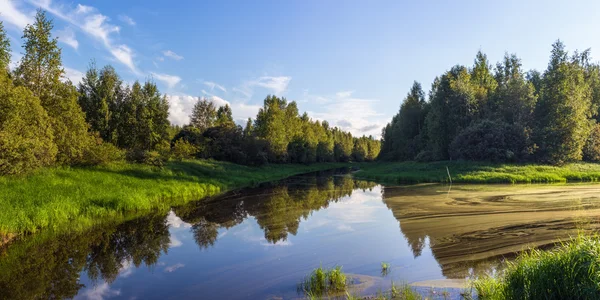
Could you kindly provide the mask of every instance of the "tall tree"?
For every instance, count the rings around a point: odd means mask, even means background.
[[[591,129],[589,119],[592,115],[592,96],[590,87],[585,78],[585,70],[581,63],[581,56],[575,55],[569,58],[562,41],[558,41],[553,44],[552,54],[549,65],[543,77],[541,95],[536,107],[535,115],[537,123],[536,142],[540,148],[539,156],[541,160],[557,164],[582,159],[582,150]]]
[[[222,106],[217,109],[216,118],[216,125],[219,126],[227,127],[231,127],[235,126],[232,115],[232,111],[229,105],[227,104],[223,106]]]
[[[217,117],[216,108],[213,102],[205,98],[198,98],[198,99],[194,106],[192,113],[190,117],[190,125],[202,131],[203,131],[210,127],[214,126]]]
[[[17,83],[31,90],[35,96],[40,98],[42,105],[50,117],[50,123],[54,132],[54,141],[58,148],[58,162],[68,164],[79,163],[84,160],[85,153],[93,143],[91,137],[87,132],[87,126],[84,114],[77,102],[77,92],[69,80],[65,83],[60,81],[64,74],[61,59],[61,51],[57,44],[57,39],[51,37],[52,21],[47,18],[45,11],[37,10],[33,25],[27,25],[24,30],[23,41],[24,55],[15,73]]]
[[[491,65],[488,60],[487,56],[480,51],[478,51],[475,59],[473,68],[471,70],[471,81],[473,85],[475,101],[474,104],[475,116],[478,118],[484,118],[485,108],[487,105],[488,100],[490,96],[495,90],[497,86],[497,82],[492,73]]]

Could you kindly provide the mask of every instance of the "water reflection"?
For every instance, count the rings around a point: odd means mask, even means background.
[[[0,299],[74,298],[81,299],[129,298],[151,299],[176,298],[247,299],[296,298],[296,283],[314,267],[343,265],[346,272],[364,280],[364,293],[374,292],[392,280],[412,282],[434,279],[459,278],[496,270],[503,258],[509,258],[528,245],[543,247],[574,234],[580,229],[597,230],[599,226],[600,206],[597,185],[532,186],[453,186],[424,185],[405,187],[382,187],[376,184],[352,179],[344,170],[295,177],[279,182],[238,191],[114,225],[106,225],[82,234],[39,234],[0,249]],[[381,279],[381,261],[391,262],[390,274]]]

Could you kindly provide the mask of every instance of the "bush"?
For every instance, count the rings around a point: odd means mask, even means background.
[[[528,155],[528,134],[525,128],[516,125],[512,125],[499,121],[485,120],[474,124],[461,131],[458,135],[452,142],[449,149],[451,159],[458,159],[476,161],[507,162],[512,162],[522,160]]]
[[[583,149],[583,158],[585,161],[600,162],[600,124],[595,124],[592,129],[589,136]]]
[[[173,147],[172,150],[172,155],[178,160],[193,158],[197,151],[197,148],[184,139],[180,139],[175,142]]]
[[[92,165],[99,165],[121,160],[125,159],[125,152],[114,145],[110,143],[102,142],[100,139],[100,142],[86,150],[83,164]]]
[[[150,151],[135,149],[131,149],[133,150],[128,151],[126,155],[126,159],[133,162],[145,164],[153,166],[162,167],[165,162],[159,152],[155,151]]]
[[[57,155],[57,149],[50,123],[50,119],[41,105],[40,100],[24,87],[15,87],[4,70],[0,70],[0,107],[0,174],[19,174],[54,163]]]

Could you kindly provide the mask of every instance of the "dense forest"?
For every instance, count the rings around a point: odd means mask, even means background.
[[[569,55],[561,41],[553,43],[549,66],[543,73],[533,70],[526,73],[522,70],[521,61],[515,54],[507,55],[493,69],[482,51],[477,53],[474,64],[471,68],[457,65],[434,80],[427,101],[421,85],[415,82],[401,105],[399,112],[383,130],[380,160],[414,160],[418,161],[461,160],[503,162],[532,162],[558,164],[576,161],[600,161],[600,155],[600,64],[590,62],[590,50]]]
[[[249,119],[245,128],[235,124],[230,106],[217,107],[207,99],[198,99],[191,116],[191,123],[181,128],[168,122],[169,104],[166,94],[162,96],[152,79],[142,83],[137,81],[130,86],[124,85],[114,68],[108,66],[98,69],[93,61],[77,88],[67,79],[62,65],[61,51],[52,35],[53,24],[44,11],[38,10],[34,24],[25,26],[23,37],[23,56],[14,69],[10,70],[10,41],[0,21],[0,174],[15,174],[27,172],[40,167],[60,165],[96,165],[124,159],[130,161],[160,166],[168,159],[210,158],[242,164],[257,165],[268,163],[300,163],[374,160],[379,154],[380,142],[371,137],[355,137],[327,123],[313,120],[305,113],[300,115],[296,103],[274,96],[267,97],[255,120]]]

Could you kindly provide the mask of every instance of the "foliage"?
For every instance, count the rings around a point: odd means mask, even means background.
[[[2,21],[0,21],[0,71],[3,71],[8,70],[8,64],[9,66],[11,56],[10,51],[10,42],[6,33],[4,29],[4,26]]]
[[[57,148],[54,142],[54,138],[48,115],[41,105],[39,98],[35,97],[32,92],[23,87],[15,87],[4,70],[0,70],[0,174],[17,174],[27,172],[42,166],[47,166],[53,164],[56,157]]]
[[[516,125],[511,125],[500,121],[496,122],[488,120],[484,120],[470,126],[461,132],[454,140],[450,146],[449,152],[452,159],[457,159],[477,161],[506,162],[520,161],[529,154],[528,147],[528,135],[526,130]]]
[[[188,159],[193,158],[197,151],[197,148],[193,145],[184,139],[179,139],[174,143],[172,151],[173,152],[173,156],[180,161],[184,159]]]
[[[199,98],[195,104],[190,117],[190,126],[197,128],[201,132],[214,125],[217,120],[217,114],[215,106],[213,102],[206,98]]]
[[[482,161],[532,161],[557,165],[582,160],[584,148],[593,152],[594,144],[590,142],[590,132],[600,118],[600,65],[590,62],[589,50],[569,56],[562,42],[557,41],[554,45],[547,70],[542,73],[532,70],[526,73],[522,71],[520,59],[514,54],[506,54],[502,62],[498,63],[493,71],[486,55],[481,52],[477,53],[473,67],[469,68],[457,65],[434,80],[429,95],[429,102],[425,102],[423,92],[418,83],[414,83],[399,111],[383,129],[381,152],[378,159],[405,161],[413,160],[424,161],[455,159]]]
[[[589,136],[583,149],[583,158],[585,161],[600,162],[600,124],[595,124],[592,129]]]
[[[598,284],[600,280],[598,253],[600,252],[600,243],[597,237],[585,237],[581,235],[575,239],[562,245],[556,249],[548,251],[530,250],[520,255],[516,261],[508,263],[506,267],[497,278],[492,277],[480,278],[474,282],[474,286],[480,299],[589,299],[596,298],[600,291]]]

